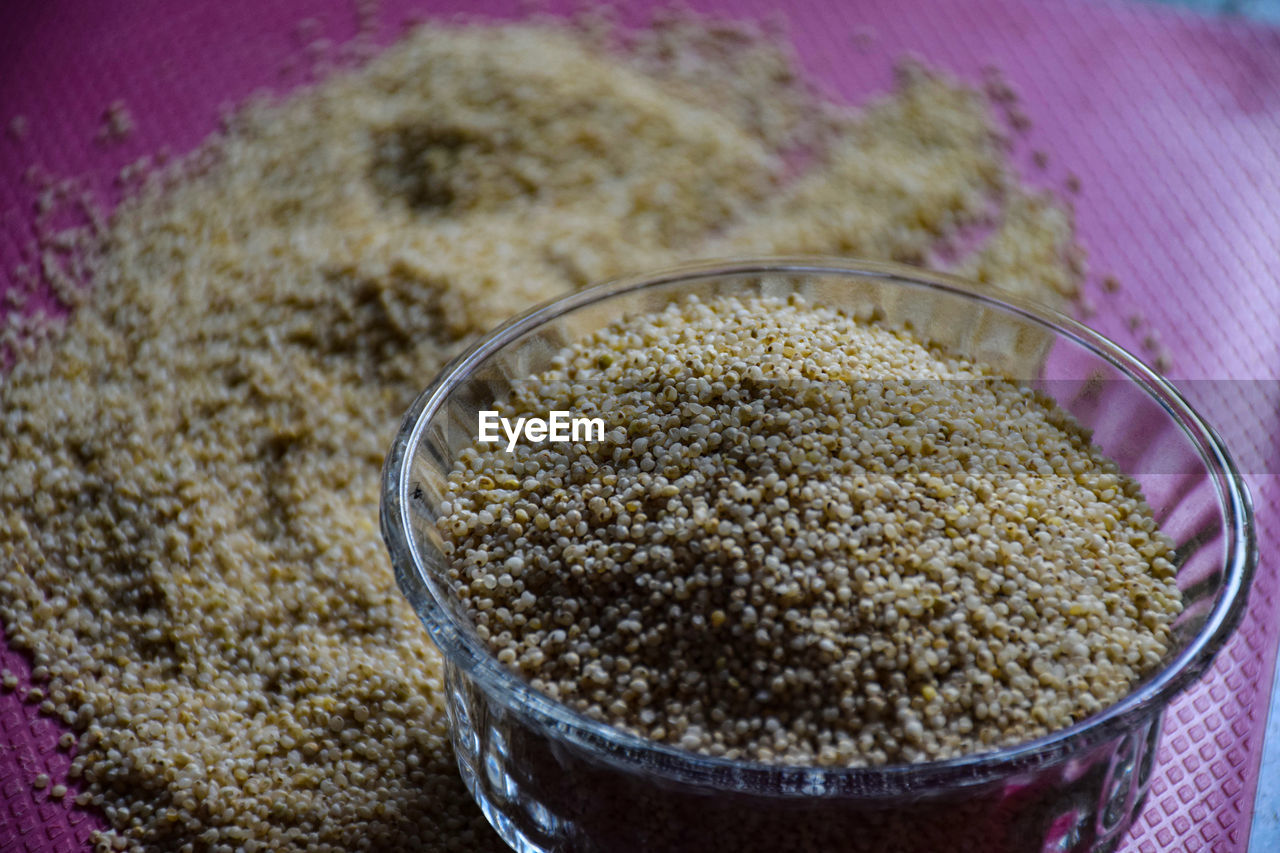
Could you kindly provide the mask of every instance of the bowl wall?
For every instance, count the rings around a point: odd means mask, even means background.
[[[400,584],[445,657],[452,732],[462,776],[498,832],[517,850],[849,850],[1100,851],[1116,847],[1147,793],[1164,706],[1203,671],[1239,619],[1255,557],[1248,494],[1219,440],[1178,395],[1128,354],[1068,319],[973,292],[951,278],[898,266],[799,259],[694,266],[593,288],[531,312],[496,331],[448,367],[410,409],[385,468],[382,525]],[[489,656],[448,585],[436,521],[449,473],[461,452],[476,440],[477,414],[505,396],[513,381],[539,373],[564,346],[625,316],[652,312],[684,294],[784,295],[795,292],[815,303],[896,325],[1045,392],[1093,433],[1095,442],[1140,484],[1160,526],[1178,544],[1178,579],[1186,604],[1164,665],[1120,702],[1061,732],[1015,747],[929,764],[844,769],[783,767],[707,758],[641,740],[581,716],[533,691]]]

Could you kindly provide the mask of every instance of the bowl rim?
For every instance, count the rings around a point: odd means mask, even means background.
[[[542,303],[495,328],[445,366],[408,409],[383,466],[379,523],[400,585],[446,661],[458,667],[491,698],[553,730],[555,738],[575,743],[600,759],[686,783],[753,791],[761,780],[793,779],[807,796],[855,791],[872,796],[896,796],[932,786],[966,787],[994,781],[1075,756],[1120,735],[1163,710],[1167,702],[1201,676],[1241,620],[1258,557],[1250,491],[1220,437],[1171,384],[1122,347],[1066,315],[1014,295],[989,293],[956,276],[905,264],[811,255],[789,255],[710,259],[617,278]],[[1026,742],[937,761],[857,767],[769,763],[703,755],[638,736],[586,716],[541,693],[496,660],[479,639],[473,639],[435,599],[421,554],[414,548],[409,517],[411,460],[424,432],[450,393],[496,353],[544,324],[579,309],[616,296],[688,280],[771,274],[831,275],[883,280],[954,295],[1019,317],[1089,349],[1146,391],[1180,426],[1210,470],[1224,525],[1225,553],[1223,588],[1200,629],[1165,667],[1120,700],[1070,726]]]

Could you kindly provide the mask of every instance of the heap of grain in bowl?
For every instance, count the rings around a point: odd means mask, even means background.
[[[854,766],[944,759],[1032,739],[1074,723],[1115,702],[1161,663],[1180,604],[1171,541],[1160,533],[1138,489],[1053,400],[905,333],[792,298],[689,297],[652,314],[618,322],[561,352],[546,372],[518,383],[500,410],[507,419],[564,411],[605,421],[600,441],[483,442],[459,457],[440,521],[453,584],[478,633],[498,659],[568,707],[642,736],[709,755],[779,763]]]

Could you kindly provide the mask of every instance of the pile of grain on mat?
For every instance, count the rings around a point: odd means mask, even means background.
[[[1091,445],[1085,432],[1049,399],[898,333],[792,300],[721,297],[707,304],[691,298],[655,314],[616,323],[558,355],[547,372],[518,383],[501,414],[511,419],[562,411],[605,420],[603,441],[479,444],[452,470],[440,524],[455,590],[496,658],[526,676],[536,688],[584,713],[648,737],[713,755],[800,764],[859,765],[947,758],[1035,738],[1077,721],[1114,702],[1160,663],[1181,605],[1170,540],[1159,532],[1136,484]]]
[[[673,31],[634,40],[633,55],[605,54],[569,31],[525,26],[420,30],[358,71],[344,73],[287,101],[247,108],[225,136],[115,212],[95,257],[91,293],[58,340],[21,359],[0,389],[0,614],[10,644],[30,651],[43,685],[29,696],[77,732],[79,801],[102,806],[118,838],[145,849],[478,849],[498,846],[453,770],[441,704],[439,659],[395,589],[376,530],[378,468],[402,409],[448,357],[475,335],[528,304],[607,276],[691,257],[746,251],[833,251],[913,261],[953,231],[991,219],[991,209],[1018,192],[984,102],[977,94],[918,69],[904,74],[896,91],[855,114],[839,114],[807,93],[776,49],[757,43],[753,68],[686,61]],[[1016,273],[1051,302],[1071,295],[1057,229],[1028,229],[1033,265]],[[795,150],[811,165],[792,177]]]

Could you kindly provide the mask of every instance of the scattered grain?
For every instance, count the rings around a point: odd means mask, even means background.
[[[49,700],[81,737],[70,773],[85,780],[77,804],[102,806],[115,829],[94,842],[152,850],[235,849],[248,837],[273,850],[499,848],[455,772],[442,705],[440,661],[395,588],[376,530],[377,477],[391,427],[421,384],[469,339],[528,304],[602,278],[695,256],[746,251],[827,251],[919,262],[932,243],[983,217],[1015,185],[983,98],[922,68],[905,69],[894,92],[853,115],[821,102],[800,82],[784,51],[722,33],[698,42],[679,29],[632,43],[628,61],[563,30],[522,25],[466,29],[425,28],[368,64],[281,104],[254,103],[233,117],[226,137],[155,173],[141,165],[127,176],[132,197],[111,218],[59,238],[48,218],[84,196],[35,167],[25,177],[48,201],[40,222],[42,278],[76,315],[65,325],[39,312],[7,318],[0,357],[18,362],[0,390],[0,617],[10,641],[50,668]],[[104,142],[128,136],[134,119],[118,102],[104,116]],[[806,152],[809,168],[793,176],[786,154]]]
[[[1045,193],[1013,192],[993,232],[979,249],[960,265],[960,272],[973,281],[998,287],[1004,291],[1043,303],[1060,310],[1079,297],[1085,270],[1073,239],[1074,227],[1070,211]]]
[[[95,137],[98,142],[107,143],[113,143],[120,142],[126,139],[133,133],[134,125],[132,114],[123,101],[116,100],[111,102],[103,113],[102,122]]]
[[[12,117],[7,126],[7,131],[10,137],[16,141],[20,141],[26,137],[29,131],[29,122],[26,116],[20,114]]]

